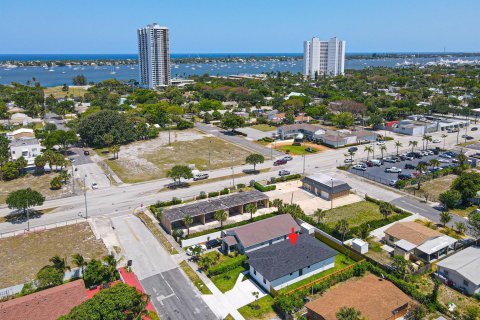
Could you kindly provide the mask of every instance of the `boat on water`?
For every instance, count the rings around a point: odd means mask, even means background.
[[[115,68],[112,67],[112,69],[110,73],[111,74],[113,75],[116,74]]]

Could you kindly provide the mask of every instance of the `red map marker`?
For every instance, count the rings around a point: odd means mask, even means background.
[[[294,232],[294,228],[292,226],[292,231],[289,235],[288,233],[288,237],[292,245],[295,245],[297,239],[299,235]]]

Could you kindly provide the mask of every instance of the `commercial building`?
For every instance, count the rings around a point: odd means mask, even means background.
[[[16,160],[22,157],[27,161],[28,166],[34,166],[34,160],[37,156],[42,154],[41,149],[42,148],[39,140],[35,138],[26,138],[22,139],[15,140],[10,142],[9,146],[10,152],[10,156],[12,160]]]
[[[385,242],[390,246],[394,248],[394,254],[402,256],[406,259],[418,259],[428,263],[433,262],[445,256],[450,252],[455,250],[456,239],[445,235],[435,230],[429,228],[419,223],[412,221],[406,222],[397,222],[385,230]]]
[[[162,27],[155,23],[152,25],[147,25],[146,27],[137,29],[139,58],[139,80],[141,86],[143,87],[152,89],[161,86],[168,86],[171,82],[170,57],[169,44],[169,31],[167,27]]]
[[[420,136],[431,133],[436,132],[445,132],[457,130],[464,128],[469,125],[469,120],[454,119],[431,117],[426,117],[419,115],[412,115],[403,120],[401,120],[396,123],[391,123],[391,125],[387,127],[394,132],[407,135],[416,136]]]
[[[234,250],[243,253],[259,249],[287,239],[287,236],[293,229],[295,233],[299,233],[301,229],[292,217],[288,214],[282,214],[273,217],[228,230],[225,231],[222,241],[222,251],[227,254]]]
[[[244,214],[247,204],[253,204],[260,208],[268,207],[268,196],[257,190],[252,190],[245,192],[239,192],[210,199],[201,200],[190,204],[176,206],[163,211],[161,219],[161,224],[168,233],[170,233],[175,229],[182,229],[186,227],[183,222],[184,216],[189,216],[193,218],[193,225],[197,224],[201,224],[205,225],[208,222],[215,221],[214,216],[215,212],[219,210],[225,210],[230,215]]]
[[[335,287],[329,289],[319,298],[306,304],[307,312],[307,319],[312,320],[337,320],[336,313],[343,307],[350,307],[360,311],[362,318],[373,320],[387,320],[402,319],[412,306],[412,299],[404,293],[392,283],[368,273],[367,275],[359,279],[352,279],[342,283]]]
[[[456,288],[470,295],[476,294],[480,294],[480,247],[476,246],[472,246],[456,253],[442,260],[437,263],[437,271],[440,276],[445,278],[447,284]]]
[[[61,316],[69,313],[73,307],[80,305],[83,301],[87,300],[87,293],[83,280],[77,280],[65,284],[44,290],[0,303],[0,318],[3,320],[46,320],[57,319]]]
[[[338,39],[334,37],[327,41],[321,41],[319,38],[315,37],[310,41],[304,41],[304,75],[312,79],[318,78],[320,76],[335,76],[344,74],[345,58],[345,52],[346,42]]]
[[[321,173],[316,173],[316,174],[307,176],[302,179],[302,187],[312,193],[325,199],[330,200],[349,195],[351,188],[346,182],[340,180]]]
[[[281,241],[271,245],[253,251],[247,252],[248,261],[250,268],[249,272],[251,277],[267,291],[278,290],[299,281],[326,270],[333,268],[335,265],[335,257],[337,252],[312,236],[300,234],[294,246],[288,241]]]

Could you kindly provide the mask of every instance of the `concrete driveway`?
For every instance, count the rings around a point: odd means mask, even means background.
[[[230,290],[224,294],[225,296],[236,309],[244,306],[256,300],[252,293],[253,292],[259,292],[259,298],[264,297],[267,293],[259,286],[249,278],[242,282],[244,275],[248,274],[248,271],[245,271],[238,277],[234,287]]]

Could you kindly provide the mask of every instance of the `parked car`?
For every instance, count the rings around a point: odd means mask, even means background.
[[[350,147],[349,149],[348,147],[348,152],[357,152],[358,150],[358,148],[356,147]]]
[[[397,182],[397,180],[390,180],[388,184],[390,185],[388,186],[395,186]]]
[[[207,179],[209,178],[209,174],[208,173],[200,172],[196,172],[198,173],[194,173],[193,178],[194,181],[202,180]]]
[[[345,158],[344,163],[349,164],[354,162],[354,160],[352,159],[346,159]]]
[[[88,150],[84,150],[83,154],[84,152],[84,155],[90,155],[89,151]]]
[[[404,154],[399,157],[403,158],[403,160],[408,160],[410,161],[414,159],[413,155],[408,154]]]
[[[478,127],[473,127],[472,126],[471,131],[477,131],[478,129]]]
[[[393,159],[397,162],[399,162],[403,160],[398,156],[392,156],[392,160]]]
[[[204,245],[193,245],[186,250],[186,254],[190,256],[194,254],[195,251],[199,250],[199,253],[202,253],[206,251],[207,249],[208,248]],[[200,249],[197,249],[198,248]]]
[[[389,168],[385,168],[385,172],[390,173],[400,173],[403,171],[399,168],[395,167],[387,167]]]
[[[398,177],[399,180],[406,180],[412,178],[412,175],[410,174],[402,174],[404,173],[398,175]]]
[[[374,159],[367,161],[367,163],[366,163],[368,167],[379,166],[381,166],[383,163],[383,161],[378,159]]]
[[[97,183],[93,182],[95,183],[92,183],[91,188],[95,190],[96,189],[98,189],[98,187]]]
[[[445,153],[442,154],[439,155],[440,158],[450,159],[453,157]]]
[[[279,172],[279,176],[285,176],[290,175],[290,171],[288,170],[280,170]]]
[[[405,169],[413,169],[417,168],[413,165],[408,163],[406,164],[405,165]]]
[[[273,164],[275,166],[283,165],[287,163],[287,161],[283,159],[278,159],[280,160],[276,160]]]
[[[434,139],[433,138],[432,143],[439,143],[442,141],[439,139]]]
[[[463,138],[467,138],[467,136],[468,135],[464,134],[460,137]]]
[[[221,245],[221,241],[220,241],[217,239],[213,239],[206,242],[206,247],[207,249],[211,249],[217,247],[219,247]]]
[[[472,140],[475,138],[471,137],[473,136],[467,135],[466,139],[468,140]]]
[[[375,144],[380,146],[382,145],[385,145],[385,141],[379,141]]]
[[[390,157],[385,157],[383,160],[384,162],[395,163],[397,162],[394,158]]]
[[[450,160],[442,158],[441,158],[437,160],[441,163],[450,163]]]
[[[356,165],[355,166],[354,164],[353,169],[358,170],[365,171],[367,170],[367,166],[366,165],[358,164]]]
[[[288,155],[282,158],[284,159],[282,160],[289,161],[293,160],[293,157]]]

